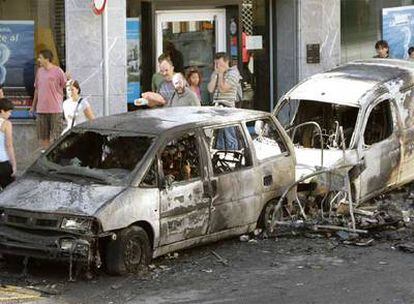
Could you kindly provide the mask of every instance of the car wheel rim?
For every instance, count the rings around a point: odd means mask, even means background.
[[[140,265],[142,260],[142,254],[143,252],[140,240],[136,238],[131,238],[133,239],[129,239],[126,245],[125,254],[125,263],[129,271],[136,271]]]

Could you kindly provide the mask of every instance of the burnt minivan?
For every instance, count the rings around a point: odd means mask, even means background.
[[[108,273],[117,274],[137,271],[150,262],[151,258],[191,246],[253,231],[257,226],[266,228],[276,200],[295,179],[294,171],[295,159],[291,142],[278,121],[269,113],[231,108],[205,107],[178,107],[137,111],[97,119],[75,127],[58,141],[28,169],[20,179],[8,187],[0,196],[0,252],[5,255],[82,261],[91,266],[104,264]]]
[[[328,168],[332,170],[349,165],[349,174],[352,197],[354,201],[360,204],[383,192],[412,181],[414,176],[414,66],[412,62],[397,60],[372,59],[349,63],[326,72],[314,75],[300,83],[283,96],[274,112],[291,137],[294,143],[297,162],[296,178],[304,184],[313,184],[317,186],[323,183],[323,175],[305,179],[314,172]]]

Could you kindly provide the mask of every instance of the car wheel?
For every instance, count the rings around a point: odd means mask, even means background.
[[[272,222],[275,218],[277,220],[281,220],[283,216],[282,215],[282,206],[278,206],[277,207],[278,199],[274,199],[274,200],[269,201],[265,206],[262,212],[259,224],[259,228],[260,227],[265,230],[268,234],[274,232],[272,228]],[[275,214],[275,207],[276,209],[278,207],[278,209]]]
[[[123,230],[117,234],[117,239],[109,241],[106,248],[105,259],[106,269],[108,273],[115,275],[122,275],[128,273],[136,273],[145,269],[151,259],[151,248],[149,239],[147,234],[143,228],[136,226],[132,226]]]

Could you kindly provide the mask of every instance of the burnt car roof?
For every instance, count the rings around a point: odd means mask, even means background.
[[[332,102],[357,106],[365,101],[360,98],[368,92],[373,90],[391,80],[401,81],[400,88],[413,86],[414,80],[414,63],[407,61],[391,59],[371,59],[369,60],[361,60],[348,63],[328,71],[312,76],[292,89],[288,94],[293,99],[303,99],[320,101],[325,102]]]
[[[168,130],[176,128],[185,128],[191,125],[198,126],[206,126],[219,123],[233,122],[246,119],[253,119],[257,117],[261,117],[268,113],[260,111],[233,108],[213,107],[169,107],[165,108],[161,108],[142,110],[103,117],[98,118],[92,121],[89,121],[75,128],[83,130],[86,129],[111,130],[115,130],[123,132],[131,132],[145,134],[158,135]]]

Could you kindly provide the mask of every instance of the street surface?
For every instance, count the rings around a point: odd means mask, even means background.
[[[0,274],[2,283],[40,291],[41,297],[19,303],[153,303],[399,303],[414,303],[414,254],[398,250],[394,245],[412,239],[412,229],[403,229],[399,231],[386,231],[375,235],[378,239],[370,246],[364,247],[340,244],[337,238],[328,238],[317,235],[311,235],[273,239],[254,239],[244,243],[237,239],[232,239],[205,246],[184,251],[155,260],[147,274],[141,276],[111,277],[99,271],[94,279],[88,280],[79,277],[76,282],[68,282],[68,265],[42,262],[30,262],[28,277],[22,279],[19,267],[9,267],[3,263]],[[4,301],[4,296],[0,296],[0,303],[17,303]]]

